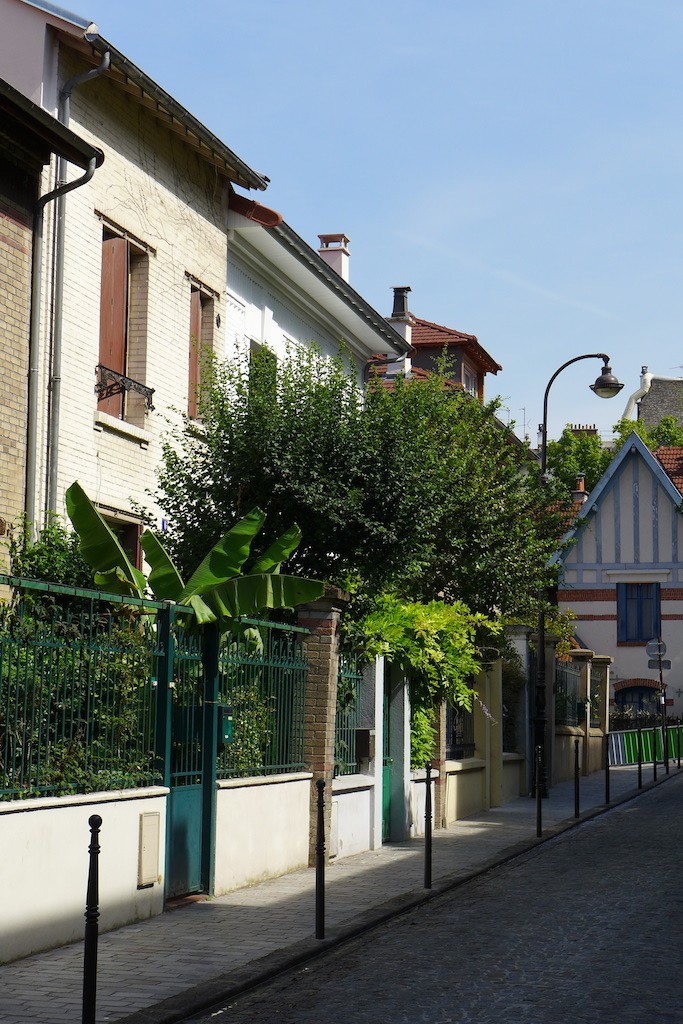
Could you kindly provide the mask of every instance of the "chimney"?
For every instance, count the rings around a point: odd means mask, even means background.
[[[395,331],[401,335],[408,344],[411,344],[411,338],[412,330],[410,313],[408,307],[408,294],[412,289],[408,286],[393,286],[393,292],[394,294],[392,316],[387,318],[387,322],[393,327]]]
[[[588,494],[585,490],[585,474],[579,474],[576,478],[576,483],[575,488],[572,492],[572,500],[576,505],[583,505],[588,498]]]
[[[344,281],[349,282],[349,261],[350,257],[348,247],[351,240],[343,233],[318,235],[321,245],[317,253]]]
[[[408,294],[412,289],[408,286],[394,286],[393,290],[394,294],[393,309],[391,319],[407,319],[409,315],[408,308]]]

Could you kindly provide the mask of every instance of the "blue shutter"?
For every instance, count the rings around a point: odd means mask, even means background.
[[[625,642],[627,638],[627,624],[626,603],[627,585],[619,582],[616,586],[617,612],[617,642]]]
[[[661,638],[661,605],[660,584],[656,583],[652,585],[652,594],[654,637]]]

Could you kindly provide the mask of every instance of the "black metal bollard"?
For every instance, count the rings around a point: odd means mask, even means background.
[[[652,741],[653,745],[653,780],[657,782],[657,754],[656,745],[657,731],[656,727],[653,727],[653,737]]]
[[[575,747],[574,770],[574,818],[580,818],[580,807],[579,803],[580,799],[579,784],[580,758],[579,760],[579,740],[578,738],[574,740]]]
[[[425,818],[425,852],[424,875],[424,889],[432,889],[432,808],[431,785],[431,774],[432,766],[429,760],[426,764]]]
[[[89,819],[91,834],[91,841],[89,847],[89,866],[86,901],[85,918],[84,955],[82,1024],[95,1024],[96,1014],[97,952],[98,945],[99,891],[98,857],[100,852],[99,833],[103,819],[95,813]]]
[[[316,848],[316,885],[315,908],[315,939],[325,939],[325,843],[324,820],[324,797],[325,783],[324,779],[318,779],[316,783],[317,791],[317,825]]]
[[[541,781],[542,771],[542,749],[540,745],[535,747],[535,770],[534,783],[536,799],[536,834],[539,839],[542,835],[542,785]]]
[[[604,738],[605,742],[605,803],[607,806],[610,802],[610,762],[609,739],[608,733]]]
[[[668,728],[665,718],[665,723],[663,727],[663,757],[666,775],[670,775],[669,754],[669,743]]]
[[[637,728],[638,750],[638,789],[642,789],[642,756],[643,752],[642,747],[642,728],[639,724]]]

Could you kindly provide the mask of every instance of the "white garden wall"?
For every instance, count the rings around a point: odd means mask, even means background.
[[[367,851],[375,847],[374,834],[375,806],[375,780],[372,775],[337,776],[333,781],[330,855],[339,858]]]
[[[93,813],[101,816],[99,871],[100,885],[100,931],[105,931],[156,915],[163,910],[163,877],[165,850],[166,788],[154,787],[146,789],[0,803],[0,891],[2,895],[2,926],[0,930],[0,963],[82,939],[84,932],[84,915],[88,872],[90,835],[88,820]],[[140,821],[141,814],[159,815],[147,820],[158,833],[158,849],[148,850],[156,867],[156,882],[139,889]]]
[[[218,781],[214,891],[217,895],[307,866],[309,841],[310,772]]]

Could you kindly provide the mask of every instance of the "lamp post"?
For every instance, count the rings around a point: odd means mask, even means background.
[[[548,793],[546,753],[546,684],[545,661],[545,594],[542,592],[539,610],[537,636],[536,681],[534,729],[534,749],[540,746],[541,754],[540,784],[542,797],[546,797]],[[562,371],[574,363],[586,359],[598,358],[603,361],[602,372],[590,388],[599,398],[614,398],[621,390],[623,386],[612,373],[608,355],[601,353],[591,353],[576,356],[562,364],[551,377],[545,389],[543,405],[543,420],[541,426],[541,483],[544,487],[548,483],[547,468],[547,434],[548,400],[550,389],[555,380]],[[535,796],[535,776],[532,785],[532,796]]]

